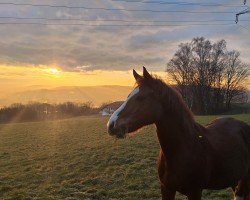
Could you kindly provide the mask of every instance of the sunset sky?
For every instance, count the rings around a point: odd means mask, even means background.
[[[96,0],[92,1],[84,0],[67,1],[63,0],[47,1],[32,1],[28,0],[6,1],[0,0],[0,32],[1,36],[0,47],[0,92],[6,92],[24,89],[37,85],[49,88],[59,86],[121,85],[127,85],[132,86],[134,82],[131,71],[134,68],[140,71],[142,66],[146,66],[149,71],[156,73],[164,78],[168,75],[164,72],[167,63],[173,55],[181,42],[188,42],[194,37],[203,36],[214,42],[225,38],[229,50],[234,49],[240,51],[242,61],[250,63],[250,14],[241,15],[238,24],[234,23],[236,13],[245,9],[242,1],[194,1],[181,2],[177,1],[146,1]]]

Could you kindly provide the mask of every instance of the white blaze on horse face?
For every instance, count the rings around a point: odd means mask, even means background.
[[[139,87],[138,87],[136,88],[132,91],[128,97],[124,103],[123,101],[123,104],[114,112],[110,118],[109,122],[108,122],[107,126],[109,126],[109,124],[114,123],[114,127],[115,125],[119,115],[120,114],[122,110],[124,110],[125,107],[129,100],[135,95],[139,92]]]

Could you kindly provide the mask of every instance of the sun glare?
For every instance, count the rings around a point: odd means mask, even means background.
[[[61,71],[56,68],[49,68],[48,71],[50,74],[59,74],[60,72]]]
[[[50,68],[46,68],[41,71],[43,71],[50,75],[59,75],[61,71],[60,69],[56,68],[52,68],[54,67]]]

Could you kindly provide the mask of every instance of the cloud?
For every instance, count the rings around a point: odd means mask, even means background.
[[[216,40],[225,38],[229,47],[240,51],[244,61],[249,63],[249,31],[245,30],[234,24],[234,14],[213,14],[173,13],[137,12],[78,9],[55,8],[5,5],[0,7],[0,11],[3,16],[30,17],[65,18],[75,18],[89,20],[99,20],[95,22],[87,21],[64,21],[22,20],[25,22],[83,24],[84,25],[53,25],[0,25],[1,40],[0,45],[0,62],[11,64],[20,63],[23,65],[56,65],[66,71],[89,71],[98,69],[109,70],[126,70],[144,65],[154,70],[164,70],[167,62],[171,58],[178,47],[178,43],[190,41],[193,37],[204,36],[209,39]],[[241,8],[227,7],[208,7],[137,3],[133,3],[114,1],[102,1],[56,1],[54,4],[61,5],[112,8],[129,9],[174,10],[197,11],[231,11],[236,12]],[[180,23],[183,25],[191,24],[188,26],[175,26],[178,22],[121,22],[113,21],[107,22],[101,21],[107,19],[114,20],[137,21],[195,21],[187,23]],[[129,26],[131,24],[145,24],[172,25],[170,26]],[[200,22],[200,24],[229,24],[227,25],[196,25],[196,21],[212,21],[210,22]],[[233,1],[221,1],[220,4],[233,4],[237,4]],[[250,27],[249,22],[240,21],[241,25]],[[11,20],[1,19],[1,22],[15,22],[18,20]],[[219,22],[215,20],[233,20],[230,22]],[[52,4],[50,1],[44,1],[44,4]],[[214,0],[209,2],[210,4],[218,2]],[[241,20],[246,19],[245,16],[241,16]],[[36,4],[36,1],[29,1],[32,3]],[[123,24],[128,26],[119,26]]]

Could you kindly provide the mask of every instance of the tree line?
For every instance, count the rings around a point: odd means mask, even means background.
[[[247,89],[244,85],[244,82],[249,75],[249,65],[241,61],[239,52],[235,50],[228,50],[224,39],[214,43],[203,37],[196,37],[198,38],[193,38],[191,42],[181,43],[177,51],[167,65],[166,71],[167,71],[179,90],[190,109],[197,114],[214,114],[223,112],[231,109],[233,103],[240,103],[247,102]]]
[[[89,115],[96,114],[98,113],[100,109],[98,108],[93,107],[92,103],[91,102],[81,103],[65,102],[67,103],[56,104],[42,103],[34,102],[25,105],[18,103],[13,104],[7,107],[4,107],[0,109],[0,123],[18,122],[31,121],[40,121],[47,120],[60,119],[78,116],[85,115]]]

